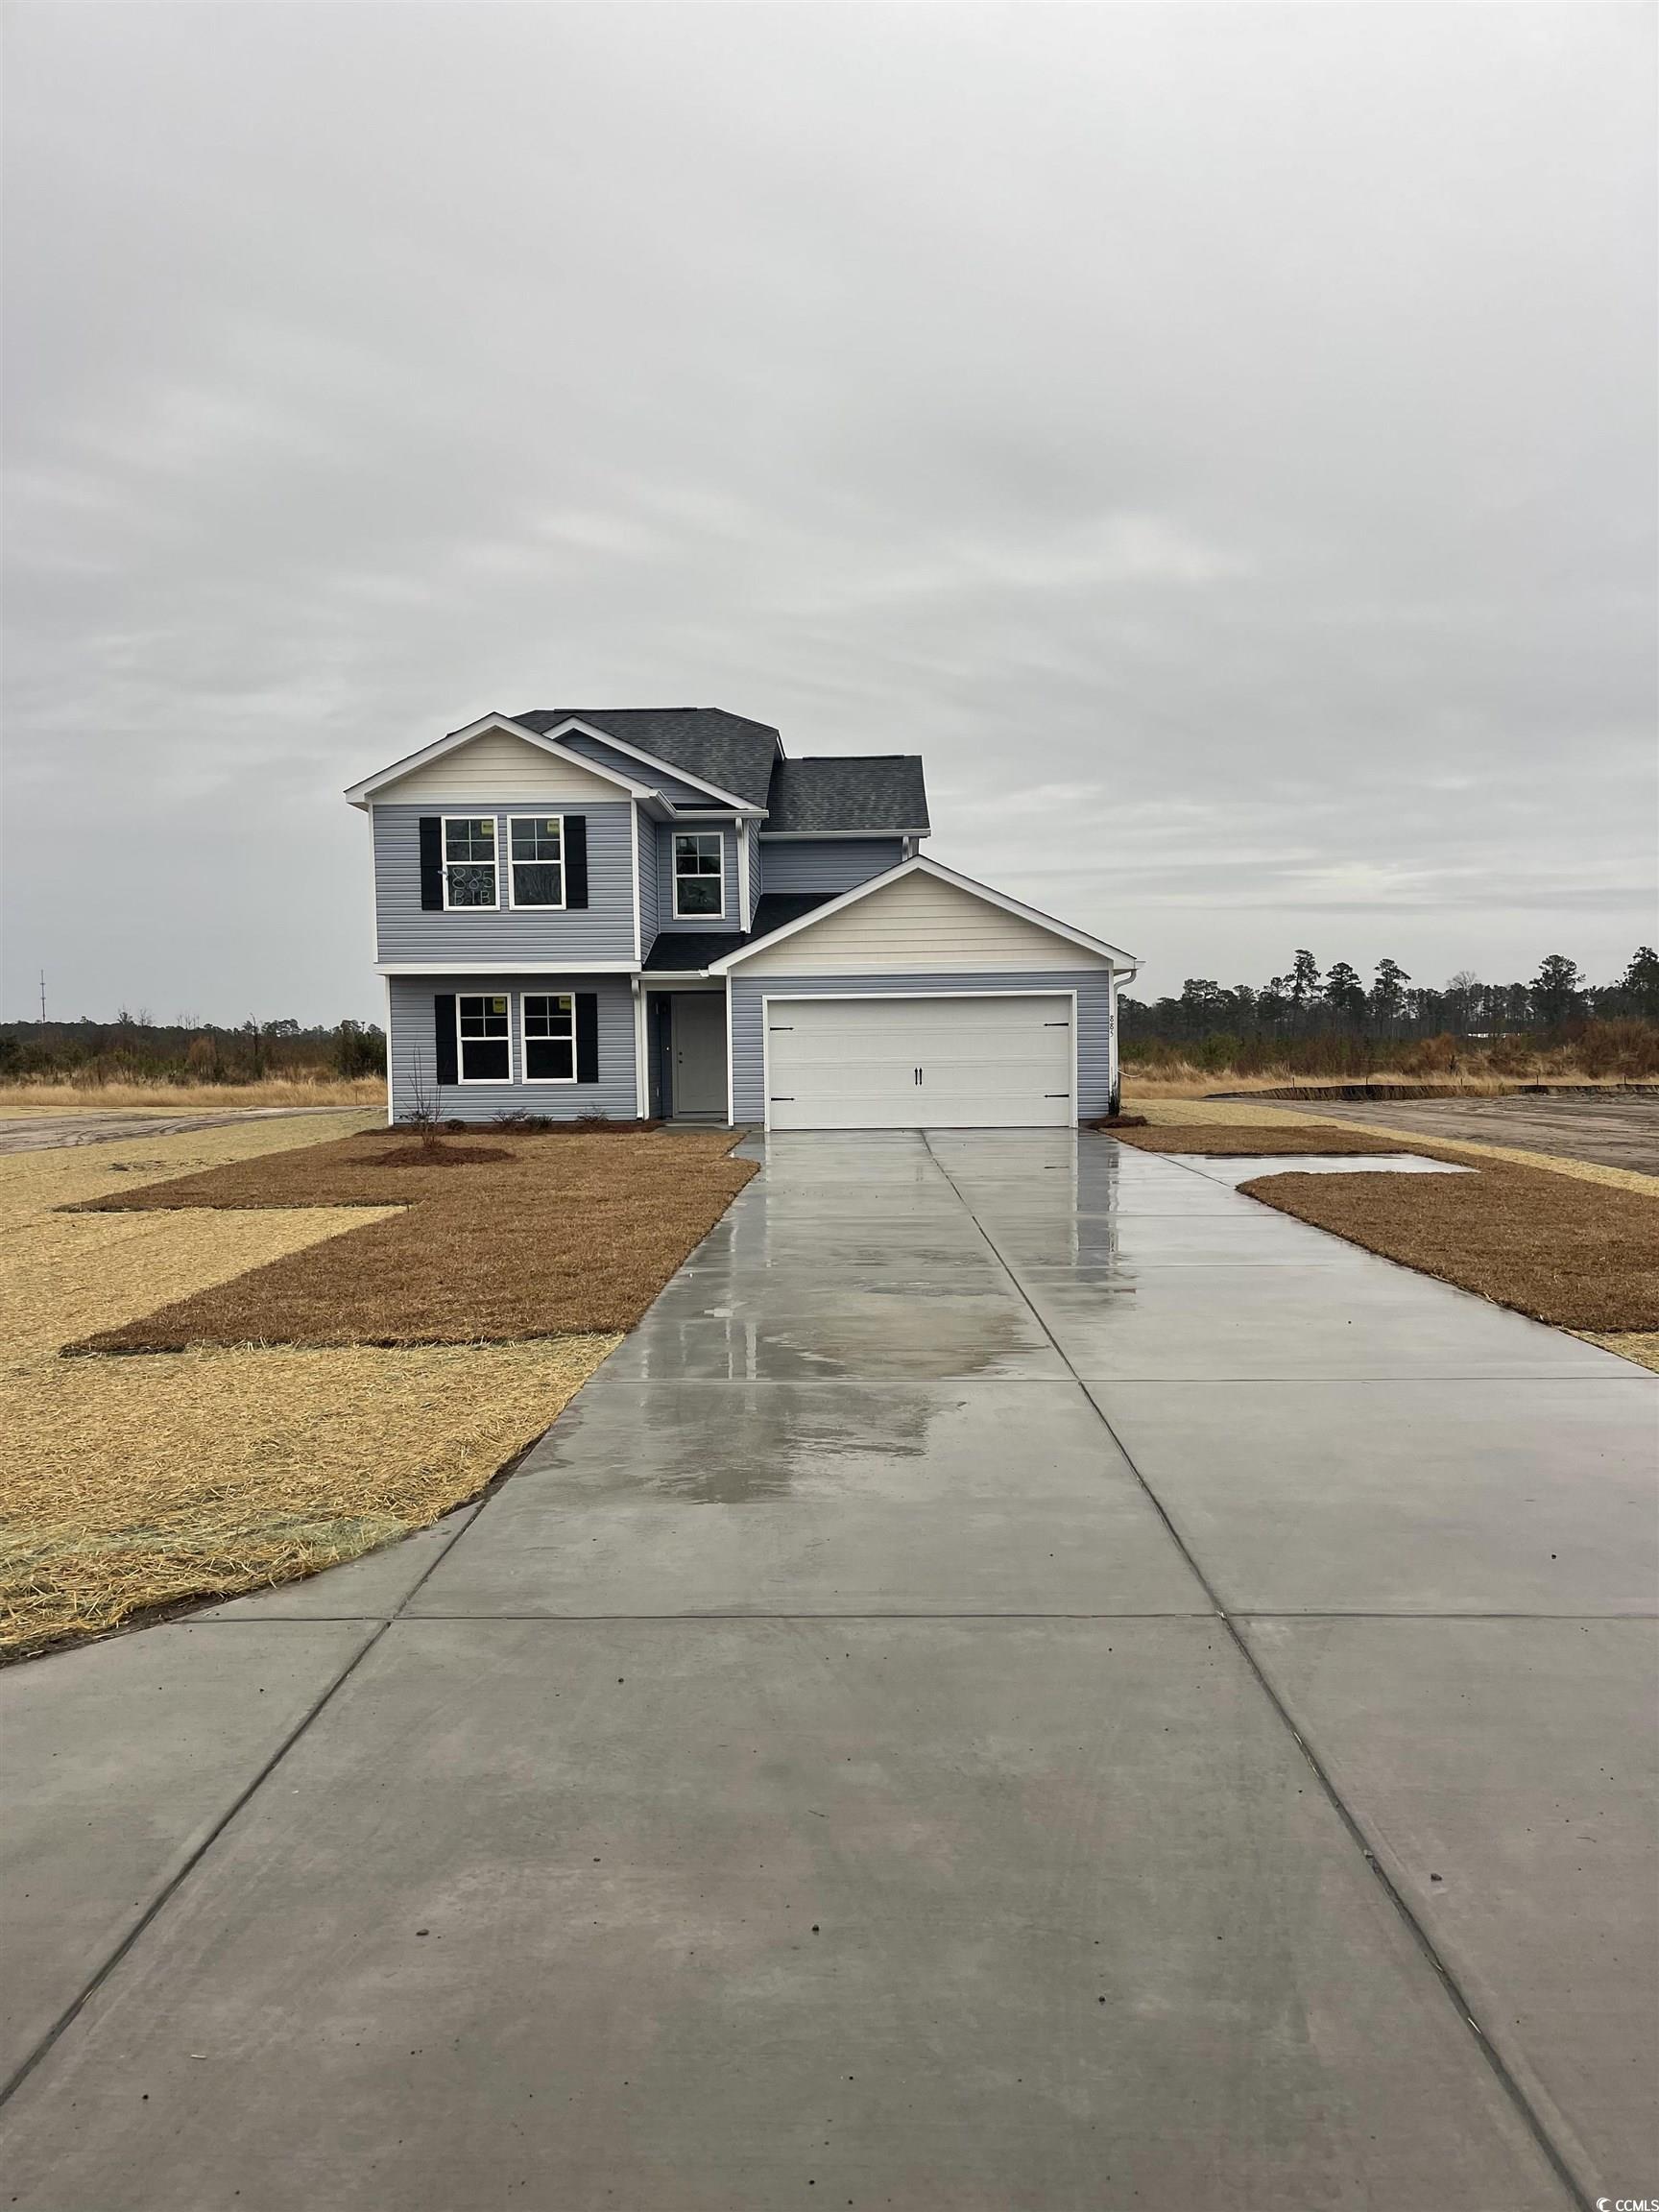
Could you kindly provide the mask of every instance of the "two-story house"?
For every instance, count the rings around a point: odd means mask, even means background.
[[[428,1099],[445,1116],[484,1122],[505,1112],[691,1119],[788,1128],[1067,1125],[1117,1109],[1117,985],[1136,970],[1132,956],[921,854],[929,825],[921,759],[914,756],[787,758],[777,730],[719,709],[626,709],[492,713],[373,776],[346,795],[372,818],[378,971],[386,980],[390,1118]]]

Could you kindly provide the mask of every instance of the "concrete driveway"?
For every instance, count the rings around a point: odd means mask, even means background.
[[[983,2212],[1132,2206],[1446,2212],[1564,2206],[1655,2190],[1655,1440],[1659,1382],[1592,1348],[1368,1257],[1237,1195],[1226,1180],[1084,1135],[774,1139],[759,1176],[519,1472],[479,1511],[350,1569],[0,1678],[21,1846],[10,1905],[8,2200],[36,2212],[766,2208],[795,2203]]]

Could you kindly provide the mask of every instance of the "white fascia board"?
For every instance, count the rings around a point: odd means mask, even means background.
[[[376,963],[375,972],[384,976],[412,975],[492,975],[495,974],[578,976],[592,974],[636,976],[641,973],[637,963],[586,960],[579,957],[557,962],[528,963],[512,959],[492,959],[482,954],[466,961],[422,960]]]
[[[589,724],[578,717],[568,717],[547,733],[551,738],[574,729],[647,766],[709,794],[723,805],[745,814],[763,816],[765,810],[730,793],[672,762],[651,755],[597,726]]]
[[[501,730],[556,757],[612,782],[628,795],[642,800],[658,796],[649,786],[639,783],[503,715],[492,713],[462,729],[450,733],[345,791],[349,803],[361,808],[367,807],[374,794],[393,782],[492,730]],[[592,733],[603,738],[603,733]]]
[[[927,829],[901,829],[781,831],[762,828],[758,834],[767,841],[823,841],[842,839],[865,841],[910,837],[923,837],[931,834]]]
[[[831,917],[904,877],[920,872],[942,879],[1061,939],[1106,958],[1117,972],[1120,964],[1126,969],[1138,963],[1138,957],[1076,929],[953,870],[928,856],[917,854],[715,962],[709,966],[709,974],[726,974],[761,950],[766,950]]]

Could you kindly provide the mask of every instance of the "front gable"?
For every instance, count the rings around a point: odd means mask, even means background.
[[[345,796],[351,805],[365,808],[379,799],[415,803],[438,800],[486,805],[526,799],[535,805],[557,800],[655,800],[651,788],[602,763],[591,762],[550,738],[495,713],[440,739],[348,790]],[[557,784],[550,781],[555,770],[564,770],[566,780]],[[504,772],[511,788],[504,788],[499,777]]]
[[[497,725],[378,786],[373,795],[375,804],[436,804],[451,809],[525,802],[536,805],[590,804],[619,801],[627,796],[614,780],[603,777],[588,765],[541,748]]]
[[[917,859],[854,891],[767,941],[730,956],[718,966],[745,976],[878,973],[934,974],[1099,968],[1109,972],[1129,957],[928,860]]]

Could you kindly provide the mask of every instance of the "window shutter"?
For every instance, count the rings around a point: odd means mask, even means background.
[[[577,992],[574,996],[574,1010],[577,1083],[594,1084],[599,1081],[597,994]]]
[[[564,818],[563,842],[566,908],[585,909],[589,906],[588,849],[586,816],[566,814]]]
[[[419,821],[421,897],[421,908],[425,911],[442,910],[444,905],[442,826],[440,817],[421,817]]]
[[[435,1036],[435,1081],[440,1086],[456,1084],[459,1079],[457,1038],[456,994],[439,994],[434,996]]]

